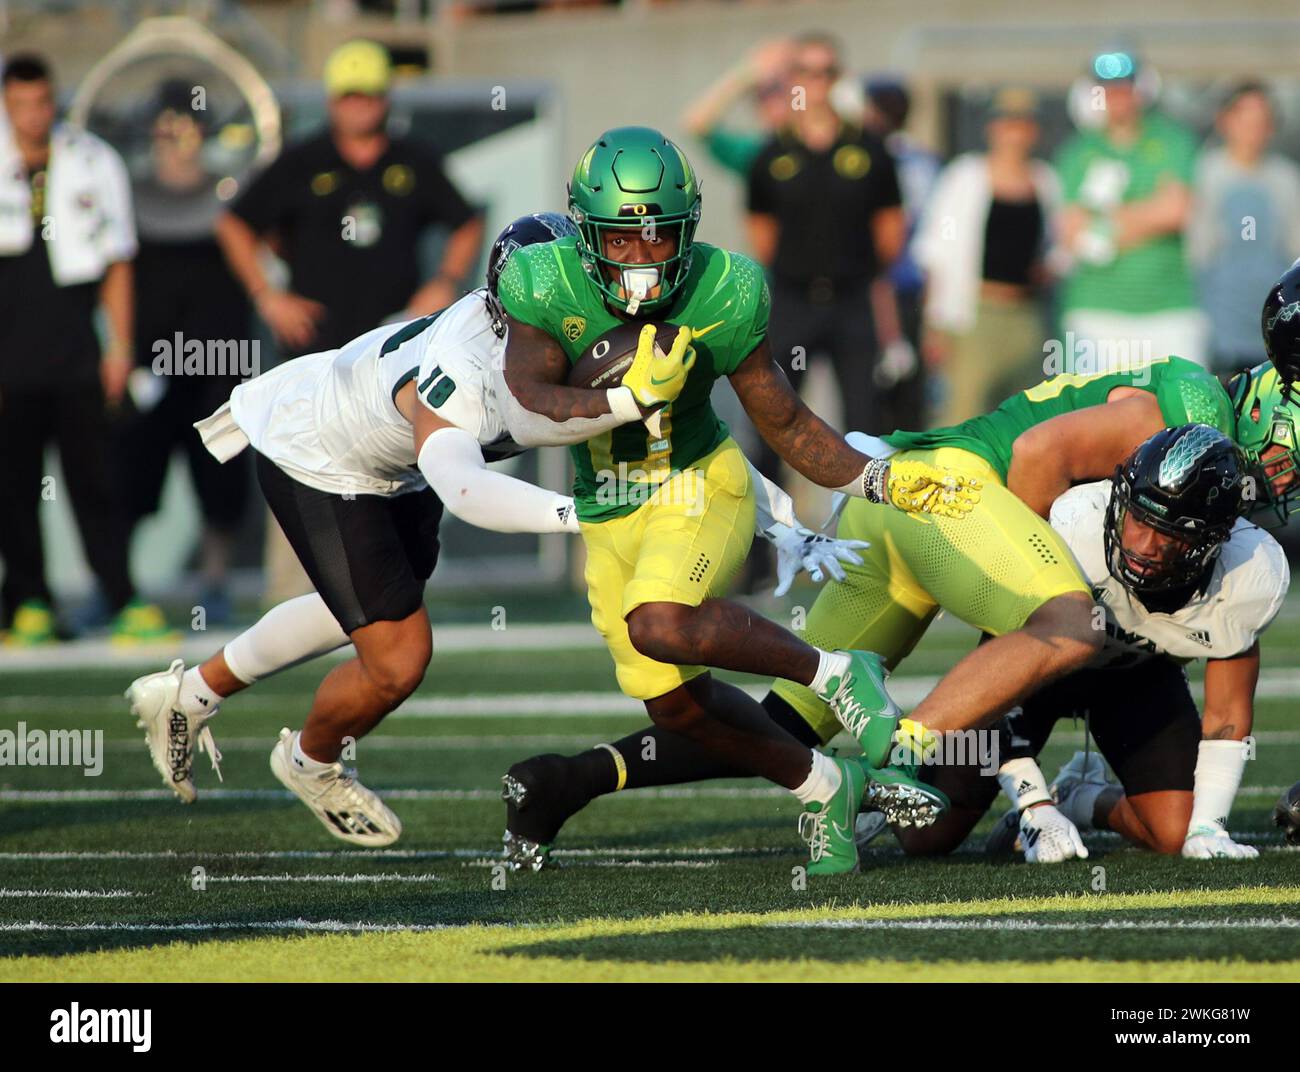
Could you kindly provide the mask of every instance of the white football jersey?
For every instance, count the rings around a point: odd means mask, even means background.
[[[1105,610],[1107,639],[1093,666],[1128,666],[1159,654],[1183,662],[1198,658],[1225,659],[1246,652],[1277,614],[1289,585],[1289,568],[1279,543],[1257,526],[1238,518],[1214,565],[1209,583],[1184,606],[1171,613],[1150,612],[1110,574],[1105,557],[1103,530],[1112,487],[1109,480],[1074,487],[1056,500],[1051,509],[1051,525],[1066,541],[1091,586],[1095,600]]]
[[[311,487],[335,494],[374,494],[389,496],[422,489],[427,485],[417,467],[412,428],[395,406],[396,393],[413,379],[422,402],[447,421],[475,436],[490,461],[519,452],[509,437],[492,395],[491,368],[502,361],[505,343],[492,330],[482,291],[475,291],[433,316],[376,328],[338,349],[295,358],[233,389],[230,402],[232,417],[253,447],[294,478]]]

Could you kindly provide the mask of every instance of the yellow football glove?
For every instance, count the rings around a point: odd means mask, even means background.
[[[906,459],[891,462],[888,483],[888,498],[895,507],[906,512],[921,512],[954,519],[964,518],[979,501],[982,482],[977,478],[919,461]]]
[[[673,402],[679,395],[696,360],[696,350],[690,345],[693,336],[690,327],[681,326],[670,350],[665,355],[655,347],[656,325],[646,324],[640,333],[636,356],[623,377],[622,385],[628,387],[643,410],[656,411]]]
[[[939,745],[939,737],[916,720],[903,718],[899,720],[894,739],[894,748],[891,758],[892,763],[917,765],[933,760]]]

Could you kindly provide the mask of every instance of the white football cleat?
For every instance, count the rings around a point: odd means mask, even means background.
[[[124,693],[137,720],[137,726],[145,730],[147,743],[154,766],[162,776],[164,782],[184,803],[193,803],[197,797],[192,775],[193,756],[195,745],[209,756],[214,770],[221,781],[220,755],[207,723],[216,713],[216,709],[199,715],[187,715],[178,700],[185,667],[183,661],[178,659],[166,670],[137,678]]]
[[[346,769],[337,761],[320,773],[310,774],[298,768],[292,756],[295,733],[284,727],[270,757],[270,768],[278,780],[308,806],[330,833],[341,840],[364,847],[380,847],[390,845],[400,837],[402,827],[399,819],[374,792],[368,789],[357,780],[355,771]]]

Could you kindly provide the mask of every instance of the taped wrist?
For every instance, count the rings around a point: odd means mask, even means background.
[[[1009,760],[1001,766],[997,775],[998,785],[1022,814],[1029,806],[1052,801],[1043,773],[1034,759],[1026,757]]]

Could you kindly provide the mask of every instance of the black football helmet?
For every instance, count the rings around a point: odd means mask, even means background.
[[[1300,401],[1297,385],[1300,380],[1300,260],[1297,260],[1277,281],[1270,289],[1264,303],[1261,315],[1261,326],[1266,354],[1278,371],[1284,401]]]
[[[1275,806],[1273,814],[1273,822],[1282,830],[1287,842],[1292,845],[1300,846],[1300,781],[1284,793]]]
[[[1243,479],[1248,469],[1235,443],[1213,427],[1199,424],[1163,429],[1139,446],[1115,472],[1104,528],[1105,553],[1110,574],[1138,597],[1197,588],[1208,579],[1208,574],[1243,507]],[[1124,520],[1130,512],[1137,521],[1177,540],[1173,557],[1149,558],[1123,546]]]
[[[488,256],[486,279],[487,292],[485,299],[493,320],[492,328],[500,338],[505,334],[505,312],[498,296],[499,279],[509,257],[516,250],[524,246],[551,241],[563,237],[577,235],[577,228],[567,215],[551,212],[529,214],[516,219],[499,233]]]

